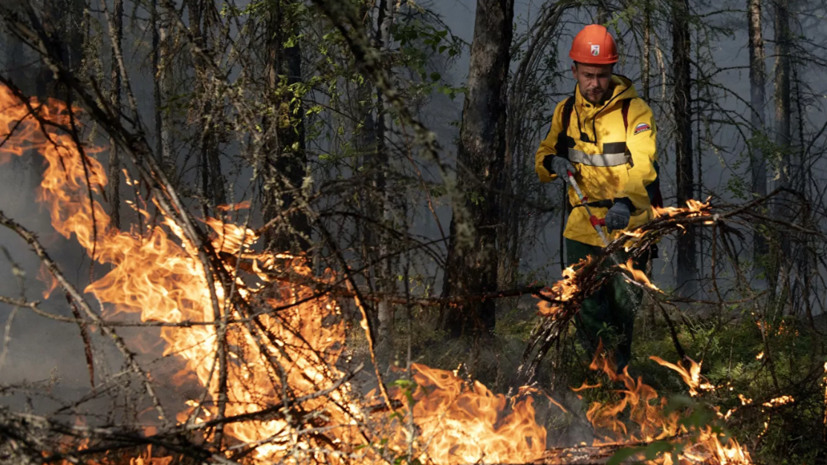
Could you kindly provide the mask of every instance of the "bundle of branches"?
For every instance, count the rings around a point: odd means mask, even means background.
[[[716,272],[721,251],[734,264],[738,265],[738,251],[736,245],[744,241],[743,229],[757,229],[759,224],[770,224],[790,235],[790,231],[809,237],[824,239],[823,233],[808,227],[762,216],[761,210],[785,193],[787,198],[795,198],[806,208],[806,200],[798,193],[785,188],[780,188],[766,196],[741,205],[724,205],[716,208],[709,202],[690,201],[684,208],[671,207],[656,209],[656,218],[635,230],[626,232],[615,239],[597,256],[573,265],[564,271],[562,280],[534,295],[543,301],[540,320],[532,332],[518,369],[515,386],[530,385],[536,381],[541,363],[551,348],[557,344],[576,315],[584,299],[602,286],[615,274],[622,274],[629,286],[641,288],[651,296],[653,301],[660,309],[670,329],[673,342],[680,357],[685,360],[686,355],[678,340],[675,328],[662,304],[678,302],[702,302],[717,305],[736,303],[726,301],[720,291]],[[683,233],[691,227],[707,227],[712,229],[712,286],[718,301],[696,300],[664,293],[652,284],[644,272],[633,268],[631,261],[646,254],[666,236]],[[629,263],[619,263],[615,257],[620,250],[628,251]],[[741,271],[736,265],[735,270],[740,284],[746,283],[747,279],[741,275]],[[779,237],[766,232],[769,240]],[[749,299],[756,299],[760,294],[753,294]]]

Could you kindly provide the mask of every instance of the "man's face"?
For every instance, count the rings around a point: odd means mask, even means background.
[[[595,105],[601,104],[609,95],[613,65],[591,65],[578,63],[572,66],[573,77],[577,80],[581,94],[587,101]]]

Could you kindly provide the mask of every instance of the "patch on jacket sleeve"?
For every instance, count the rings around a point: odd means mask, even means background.
[[[647,123],[640,123],[635,127],[634,134],[635,135],[636,135],[643,132],[651,130],[651,126]]]

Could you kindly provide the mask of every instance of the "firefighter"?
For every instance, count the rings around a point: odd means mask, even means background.
[[[569,56],[573,60],[572,71],[576,83],[574,95],[559,103],[554,112],[550,131],[535,154],[535,168],[542,182],[549,182],[559,177],[567,181],[567,172],[573,173],[594,215],[604,219],[610,239],[618,237],[624,230],[637,227],[649,221],[653,215],[652,205],[661,203],[658,186],[656,148],[656,126],[651,109],[637,94],[633,84],[628,78],[613,73],[613,66],[618,60],[617,49],[613,38],[604,26],[593,24],[585,27],[574,39]],[[594,353],[600,340],[615,357],[619,373],[630,362],[635,311],[641,302],[642,292],[637,287],[626,284],[621,276],[615,275],[610,281],[584,301],[576,321],[578,338],[583,346]],[[568,186],[568,220],[564,230],[566,259],[569,264],[599,254],[604,244],[594,228],[574,189]],[[649,257],[640,257],[634,266],[643,270]],[[624,262],[628,259],[623,251],[616,257]]]

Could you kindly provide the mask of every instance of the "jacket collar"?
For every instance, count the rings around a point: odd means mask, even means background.
[[[578,108],[588,113],[595,110],[602,111],[610,107],[620,101],[637,97],[638,95],[631,80],[626,77],[621,75],[613,74],[612,79],[613,90],[612,95],[602,106],[597,106],[592,104],[585,100],[580,91],[579,84],[576,85],[575,92],[575,103]]]

